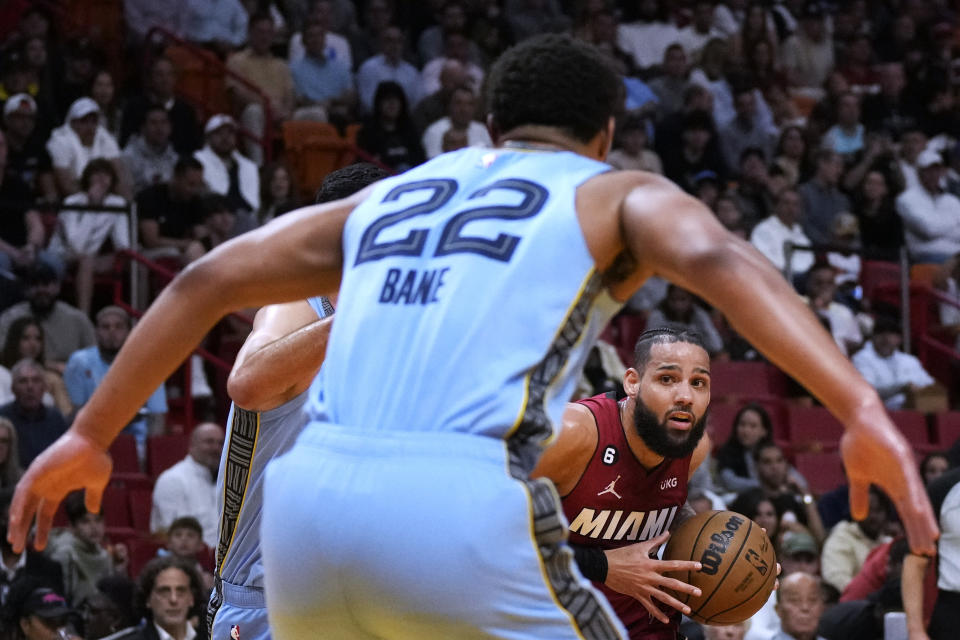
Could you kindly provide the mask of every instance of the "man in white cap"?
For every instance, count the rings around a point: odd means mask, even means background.
[[[121,154],[116,140],[99,122],[99,107],[92,98],[83,97],[74,101],[69,108],[65,123],[53,131],[46,147],[52,159],[57,189],[62,198],[79,191],[79,178],[89,161],[100,157],[108,159],[113,164],[119,178],[119,195],[129,196],[127,173],[119,159]]]
[[[896,208],[903,221],[907,248],[913,261],[942,263],[960,251],[960,199],[943,189],[941,183],[945,171],[942,155],[931,149],[926,149],[918,155],[916,163],[919,186],[908,188],[896,198]]]
[[[203,166],[203,173],[205,181],[210,191],[223,195],[227,198],[234,213],[241,211],[256,212],[260,205],[259,173],[256,165],[237,151],[237,124],[231,116],[224,114],[216,114],[209,119],[204,130],[206,141],[205,146],[193,155]]]
[[[45,147],[45,140],[37,128],[38,107],[33,97],[21,92],[8,98],[3,107],[3,120],[5,127],[8,148],[7,171],[16,175],[31,188],[33,194],[47,201],[57,200],[57,193],[54,181],[51,158]]]

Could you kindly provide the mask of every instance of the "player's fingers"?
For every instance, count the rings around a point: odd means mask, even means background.
[[[656,548],[667,541],[670,535],[670,531],[665,531],[659,535],[645,542],[646,548],[652,549]]]
[[[666,561],[659,561],[656,567],[656,571],[660,573],[685,571],[696,572],[701,571],[702,564],[698,561],[664,560]]]
[[[699,597],[701,594],[701,590],[695,586],[677,579],[663,577],[659,582],[659,586],[670,589],[675,592],[679,592],[689,594],[695,597]]]
[[[46,546],[48,537],[59,502],[60,501],[42,500],[39,505],[37,516],[37,525],[34,545],[37,550],[43,550]]]
[[[686,614],[690,614],[690,607],[668,593],[657,589],[652,595],[656,599],[670,607]],[[667,622],[669,619],[665,616],[660,620]]]
[[[25,547],[27,535],[37,509],[39,498],[28,489],[26,485],[19,487],[16,491],[10,507],[7,539],[15,553],[21,553]]]
[[[913,517],[907,516],[902,519],[910,548],[913,553],[929,557],[936,555],[936,540],[939,535],[938,529],[930,514],[922,511]],[[907,511],[900,511],[901,514],[910,513]]]
[[[85,506],[87,511],[91,513],[99,513],[104,491],[104,487],[100,486],[88,485],[85,491]]]
[[[869,483],[858,480],[851,479],[849,488],[850,508],[851,515],[855,521],[860,521],[865,519],[869,511]]]
[[[638,598],[638,599],[651,616],[665,624],[669,624],[669,617],[647,596],[643,596]],[[677,601],[682,606],[682,604]]]

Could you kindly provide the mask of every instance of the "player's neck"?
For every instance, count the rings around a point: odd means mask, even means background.
[[[587,145],[578,142],[554,128],[538,125],[524,125],[513,129],[502,135],[498,141],[499,146],[511,148],[545,151],[570,151],[588,156],[592,155]]]
[[[628,397],[618,403],[621,426],[630,449],[637,461],[647,470],[653,469],[663,462],[664,457],[653,452],[644,442],[634,427],[634,416],[635,402]]]

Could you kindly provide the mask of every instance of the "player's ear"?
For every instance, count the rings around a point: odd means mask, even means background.
[[[628,396],[635,398],[639,393],[641,375],[635,368],[631,367],[625,371],[623,378],[623,387]]]

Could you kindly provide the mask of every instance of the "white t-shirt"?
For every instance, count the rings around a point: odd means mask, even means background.
[[[130,232],[128,214],[116,212],[80,211],[69,210],[69,205],[89,205],[88,195],[83,191],[69,196],[62,202],[64,207],[58,215],[58,227],[50,242],[50,250],[67,257],[96,255],[109,236],[115,249],[130,248]],[[103,205],[110,207],[121,207],[126,205],[126,200],[117,194],[108,194],[104,199]]]
[[[451,127],[450,117],[444,117],[430,125],[423,134],[422,142],[427,158],[431,159],[443,153],[443,136]],[[467,134],[468,147],[492,147],[493,143],[485,126],[473,120],[468,127]]]
[[[121,155],[120,149],[115,139],[104,127],[98,125],[92,146],[84,146],[75,132],[67,123],[53,130],[46,146],[51,157],[53,166],[59,169],[69,169],[74,177],[78,179],[89,161],[95,158],[115,159]]]

